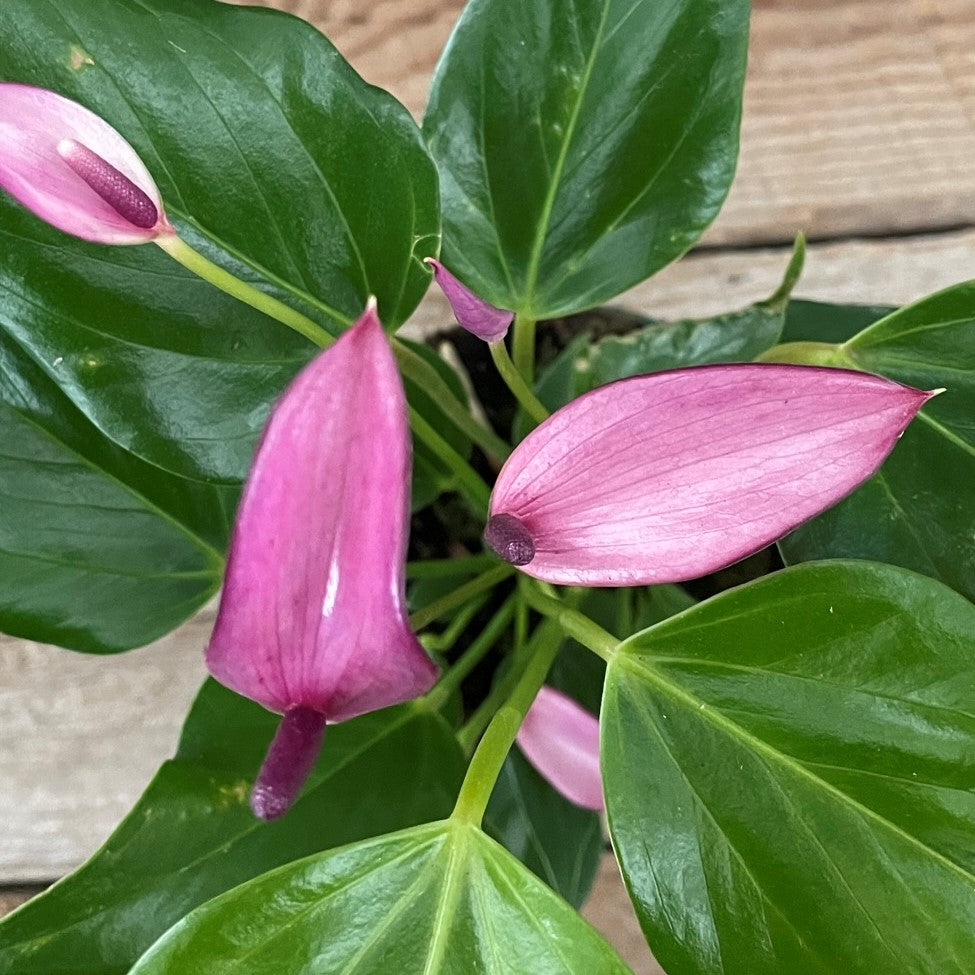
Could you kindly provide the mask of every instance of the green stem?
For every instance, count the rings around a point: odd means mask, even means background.
[[[519,314],[514,320],[512,345],[513,349],[513,361],[516,368],[530,385],[534,379],[536,331],[536,320]]]
[[[481,632],[431,691],[426,696],[426,701],[435,709],[439,709],[459,689],[463,682],[485,655],[495,644],[510,623],[513,615],[515,600],[513,596],[507,599]]]
[[[610,633],[579,611],[568,606],[557,598],[545,594],[536,586],[525,586],[522,591],[527,602],[536,610],[555,622],[566,633],[608,662],[615,654],[620,641]]]
[[[502,461],[511,453],[510,445],[481,422],[461,403],[435,368],[401,340],[393,338],[394,353],[403,376],[413,381],[431,396],[447,418],[461,431],[482,448],[490,458]]]
[[[433,633],[425,634],[421,637],[421,641],[428,650],[441,654],[449,652],[476,614],[486,602],[490,594],[486,592],[470,601],[459,609],[442,633]]]
[[[519,403],[529,416],[538,424],[544,422],[550,414],[543,404],[537,398],[521,374],[515,366],[502,339],[496,342],[489,343],[492,358],[502,378]]]
[[[487,512],[490,496],[490,490],[483,480],[471,466],[414,408],[410,407],[409,412],[411,426],[419,438],[436,456],[440,458],[457,477],[459,488],[473,505],[476,512],[482,515]]]
[[[155,243],[175,260],[193,273],[226,293],[291,328],[322,348],[328,347],[334,340],[329,332],[304,315],[275,298],[248,284],[214,263],[197,251],[176,235],[157,238]]]
[[[444,614],[468,601],[479,594],[488,590],[509,576],[515,571],[513,566],[506,564],[497,565],[454,590],[417,611],[410,616],[410,623],[414,630],[420,630]]]
[[[496,711],[471,760],[451,818],[479,826],[492,791],[521,724],[556,656],[562,641],[562,634],[554,620],[546,620],[536,632],[532,654],[506,702]]]
[[[449,577],[464,573],[471,575],[496,565],[498,560],[495,555],[487,553],[479,553],[460,557],[407,562],[406,575],[408,579],[423,579]]]

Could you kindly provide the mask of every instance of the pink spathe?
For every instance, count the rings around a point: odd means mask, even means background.
[[[932,395],[865,372],[796,365],[746,364],[693,367],[621,380],[583,395],[552,415],[519,444],[502,469],[492,494],[486,539],[491,545],[494,519],[505,515],[506,539],[515,518],[535,552],[521,570],[536,578],[564,585],[615,586],[675,582],[705,575],[755,552],[840,500],[875,472],[924,402]]]
[[[489,343],[503,340],[514,318],[513,312],[497,308],[476,295],[439,261],[433,258],[426,258],[424,262],[433,268],[436,281],[450,304],[458,324],[476,336]]]
[[[597,718],[571,698],[548,686],[542,686],[517,734],[517,743],[530,762],[555,789],[576,805],[598,811],[604,809],[599,762],[599,727]]]
[[[225,685],[276,712],[314,711],[333,723],[410,699],[431,689],[438,673],[409,626],[405,603],[405,567],[410,507],[411,443],[404,392],[389,343],[371,304],[357,323],[297,376],[275,407],[261,442],[238,509],[218,617],[205,659],[212,674]],[[285,770],[288,762],[271,746],[269,764]],[[315,735],[305,731],[295,741],[313,742]],[[277,780],[262,782],[265,799]],[[280,796],[269,804],[279,810]]]
[[[86,240],[108,244],[141,244],[175,232],[165,215],[159,190],[135,150],[113,127],[81,105],[50,90],[14,83],[0,83],[0,186],[41,219],[63,231]]]

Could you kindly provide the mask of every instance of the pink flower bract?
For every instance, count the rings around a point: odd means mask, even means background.
[[[548,686],[542,686],[517,734],[517,742],[522,751],[539,773],[560,793],[575,804],[592,810],[601,811],[604,807],[599,762],[599,727],[597,718],[571,698]]]
[[[135,150],[114,128],[83,106],[54,92],[22,84],[0,83],[0,186],[43,220],[67,233],[91,241],[109,244],[140,244],[174,232],[165,215],[159,190]]]
[[[321,716],[322,726],[413,698],[431,688],[438,673],[409,626],[405,605],[405,563],[409,522],[411,446],[403,388],[387,338],[371,305],[357,323],[297,376],[275,407],[262,439],[238,511],[218,617],[206,654],[207,667],[221,683],[287,717],[278,734],[318,751],[309,711]],[[280,755],[272,744],[259,792],[275,810],[284,811],[284,782],[270,773],[300,763],[300,754]]]
[[[876,471],[914,415],[931,395],[874,375],[840,369],[777,364],[744,364],[692,367],[625,379],[587,393],[556,412],[520,443],[502,469],[492,494],[485,540],[500,555],[534,577],[559,585],[618,586],[673,582],[699,577],[755,552],[841,499]]]
[[[433,268],[436,281],[450,304],[458,323],[466,330],[487,342],[495,342],[503,339],[514,318],[513,312],[500,309],[483,300],[473,292],[440,262],[433,258],[426,258],[424,262]]]

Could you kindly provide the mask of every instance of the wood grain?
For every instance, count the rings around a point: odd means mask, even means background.
[[[754,10],[738,176],[725,207],[704,241],[713,246],[783,242],[802,229],[813,239],[939,230],[975,225],[975,2],[962,0],[756,0]],[[395,0],[366,4],[352,0],[264,0],[302,16],[324,31],[367,81],[390,89],[418,118],[422,114],[430,74],[463,3],[459,0]]]

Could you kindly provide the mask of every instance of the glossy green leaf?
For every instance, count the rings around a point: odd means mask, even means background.
[[[372,714],[329,729],[319,762],[294,808],[278,822],[257,821],[247,806],[248,790],[279,718],[208,680],[189,715],[177,756],[164,764],[132,812],[87,864],[0,923],[0,972],[7,975],[121,975],[158,936],[200,903],[272,868],[323,849],[438,817],[450,810],[464,767],[453,735],[438,717],[412,704]]]
[[[160,186],[170,216],[187,239],[217,263],[335,331],[360,313],[370,292],[378,297],[380,313],[388,327],[404,321],[430,281],[421,257],[436,252],[439,226],[436,173],[413,120],[390,95],[363,82],[325,39],[310,26],[282,12],[197,0],[5,0],[0,13],[0,76],[57,90],[83,103],[115,125],[139,152]],[[194,478],[233,481],[242,478],[272,400],[313,350],[304,339],[194,278],[151,245],[117,248],[86,244],[55,232],[3,196],[0,207],[0,324],[110,439],[157,465]]]
[[[603,768],[610,826],[624,874],[651,948],[669,975],[872,975],[895,971],[923,975],[969,975],[975,951],[975,606],[939,583],[899,568],[864,562],[828,562],[791,568],[710,600],[626,641],[609,665],[602,721]]]
[[[827,557],[859,557],[894,563],[930,575],[975,600],[975,335],[975,282],[968,282],[933,295],[893,313],[855,335],[837,349],[838,361],[924,389],[946,388],[946,392],[928,402],[906,432],[880,471],[852,496],[781,541],[780,548],[787,563]]]
[[[468,824],[446,820],[360,843],[279,869],[209,902],[167,933],[135,965],[131,975],[172,975],[176,972],[206,972],[210,975],[294,975],[408,973],[464,975],[530,972],[534,975],[623,974],[629,970],[587,922],[485,834]]]
[[[774,294],[741,310],[703,319],[688,319],[670,322],[647,319],[624,335],[609,335],[593,342],[585,334],[572,341],[541,375],[536,385],[536,393],[548,409],[555,410],[577,397],[597,387],[623,378],[670,369],[714,363],[750,361],[779,342],[790,303],[789,297],[800,276],[805,258],[805,240],[800,237],[784,274],[782,282]]]
[[[9,634],[89,652],[112,652],[142,645],[174,628],[217,590],[223,569],[222,549],[234,499],[226,490],[178,478],[146,464],[106,440],[15,342],[0,331],[0,527],[0,630]]]
[[[492,303],[536,318],[554,317],[597,305],[639,282],[687,250],[715,216],[729,188],[736,160],[748,27],[748,0],[557,0],[472,0],[465,8],[434,77],[423,131],[441,170],[445,262],[474,290]]]

